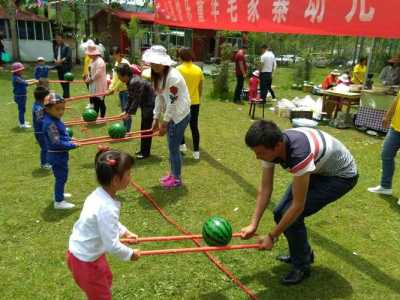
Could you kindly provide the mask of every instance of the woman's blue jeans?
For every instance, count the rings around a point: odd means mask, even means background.
[[[169,156],[171,168],[171,172],[174,177],[180,179],[181,177],[182,159],[180,151],[180,146],[182,139],[184,135],[184,132],[190,120],[190,114],[188,114],[183,120],[176,124],[172,120],[168,125],[168,136],[167,134],[169,152]]]

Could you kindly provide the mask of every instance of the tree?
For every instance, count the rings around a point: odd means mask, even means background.
[[[17,5],[15,1],[16,0],[0,0],[0,5],[6,10],[7,14],[9,17],[9,21],[11,34],[12,46],[12,55],[14,59],[19,60],[20,60],[20,55],[18,39],[17,30],[16,13],[17,9]]]
[[[132,56],[131,58],[134,62],[136,59],[136,48],[135,41],[136,39],[141,40],[142,40],[146,31],[146,30],[140,27],[139,20],[138,18],[132,17],[127,27],[124,23],[121,26],[121,30],[125,31],[131,43],[131,50]]]

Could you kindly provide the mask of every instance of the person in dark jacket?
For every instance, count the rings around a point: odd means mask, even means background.
[[[155,94],[151,84],[139,76],[133,75],[132,67],[127,64],[120,64],[116,70],[118,76],[121,81],[127,84],[128,92],[128,101],[124,113],[127,117],[132,114],[135,115],[139,106],[141,109],[142,116],[141,121],[141,130],[148,130],[152,128],[153,117],[153,113],[155,102]],[[148,138],[142,138],[140,151],[136,153],[136,159],[144,159],[150,156],[152,137]]]
[[[56,36],[56,45],[54,49],[54,60],[55,62],[59,80],[64,80],[64,74],[72,70],[72,53],[70,47],[64,43],[63,35],[59,33]],[[63,98],[70,98],[70,83],[61,83],[63,91]]]

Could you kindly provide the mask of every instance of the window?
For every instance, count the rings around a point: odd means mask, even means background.
[[[26,21],[17,21],[18,27],[18,35],[19,39],[27,39],[27,32],[26,25]]]
[[[36,36],[36,40],[43,40],[43,35],[42,22],[35,22],[35,28]]]
[[[41,23],[43,24],[44,40],[51,40],[51,36],[49,22],[43,22],[45,23]]]
[[[32,21],[27,21],[26,24],[27,28],[28,38],[30,40],[35,40],[35,33],[34,22]]]

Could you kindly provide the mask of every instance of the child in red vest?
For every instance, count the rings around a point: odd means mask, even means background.
[[[248,95],[250,103],[252,101],[259,101],[260,99],[260,97],[258,91],[258,87],[260,82],[259,77],[260,72],[257,70],[253,72],[252,75],[251,79],[249,81],[249,93]]]

